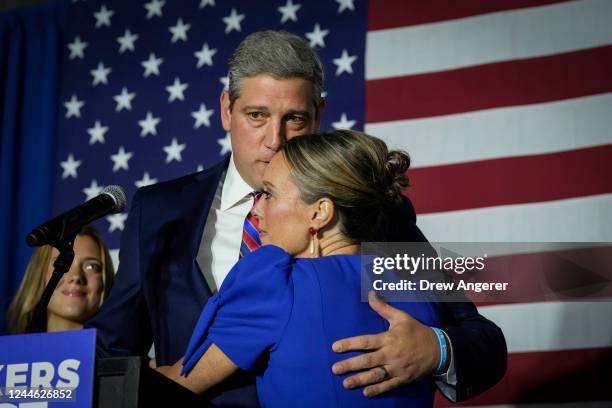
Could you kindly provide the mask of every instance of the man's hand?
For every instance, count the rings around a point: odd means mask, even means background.
[[[365,370],[360,373],[345,379],[343,383],[344,387],[350,389],[363,386],[368,386],[362,391],[365,396],[372,397],[425,377],[431,374],[436,367],[440,358],[440,351],[436,335],[431,328],[422,324],[406,313],[389,305],[378,298],[374,292],[370,292],[368,298],[370,307],[390,323],[389,331],[380,334],[359,336],[340,340],[331,345],[334,351],[340,353],[364,350],[369,352],[334,364],[332,369],[335,374],[343,374],[349,372]]]

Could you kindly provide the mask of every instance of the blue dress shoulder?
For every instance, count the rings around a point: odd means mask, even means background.
[[[334,363],[360,353],[337,354],[330,349],[333,342],[343,338],[386,331],[389,324],[374,312],[360,297],[360,256],[339,255],[310,259],[302,258],[294,259],[278,246],[266,245],[239,261],[230,272],[217,294],[208,301],[193,332],[184,360],[183,373],[190,371],[213,342],[240,368],[255,373],[259,400],[263,407],[432,407],[436,387],[429,378],[371,399],[364,397],[361,389],[345,390],[341,381],[348,376],[335,376],[330,369]],[[406,303],[392,303],[423,323],[432,326],[440,326],[439,304],[431,303]]]

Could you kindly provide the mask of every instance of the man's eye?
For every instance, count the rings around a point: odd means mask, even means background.
[[[263,118],[263,113],[261,112],[256,111],[255,112],[251,112],[247,113],[248,117],[254,120],[258,120]]]
[[[268,191],[263,191],[262,194],[264,199],[266,200],[270,198],[271,197],[271,193]]]
[[[294,124],[298,124],[300,125],[305,123],[307,119],[301,116],[290,116],[288,119],[288,121],[294,123]]]

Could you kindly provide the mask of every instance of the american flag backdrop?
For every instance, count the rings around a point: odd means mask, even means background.
[[[120,184],[131,197],[138,187],[184,175],[210,165],[230,150],[229,138],[220,127],[218,97],[227,82],[227,58],[247,33],[263,29],[283,29],[306,38],[320,55],[326,67],[326,108],[322,128],[359,128],[409,152],[413,160],[409,195],[415,204],[421,229],[431,241],[559,241],[612,242],[612,0],[557,1],[553,0],[382,0],[274,1],[171,0],[77,0],[70,3],[65,34],[54,195],[55,214],[98,194],[104,185]],[[612,303],[546,303],[483,306],[480,311],[503,328],[510,352],[508,373],[499,385],[465,405],[510,406],[610,406],[612,400],[610,366],[612,362]],[[110,216],[97,224],[113,248],[117,248],[127,213]],[[448,405],[441,397],[436,405]]]

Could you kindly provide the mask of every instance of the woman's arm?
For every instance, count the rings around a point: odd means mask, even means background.
[[[161,366],[156,368],[156,370],[172,380],[180,384],[195,393],[200,394],[226,379],[238,369],[237,365],[235,364],[213,343],[199,360],[190,372],[183,376],[180,375],[183,363],[183,358],[171,366]]]

